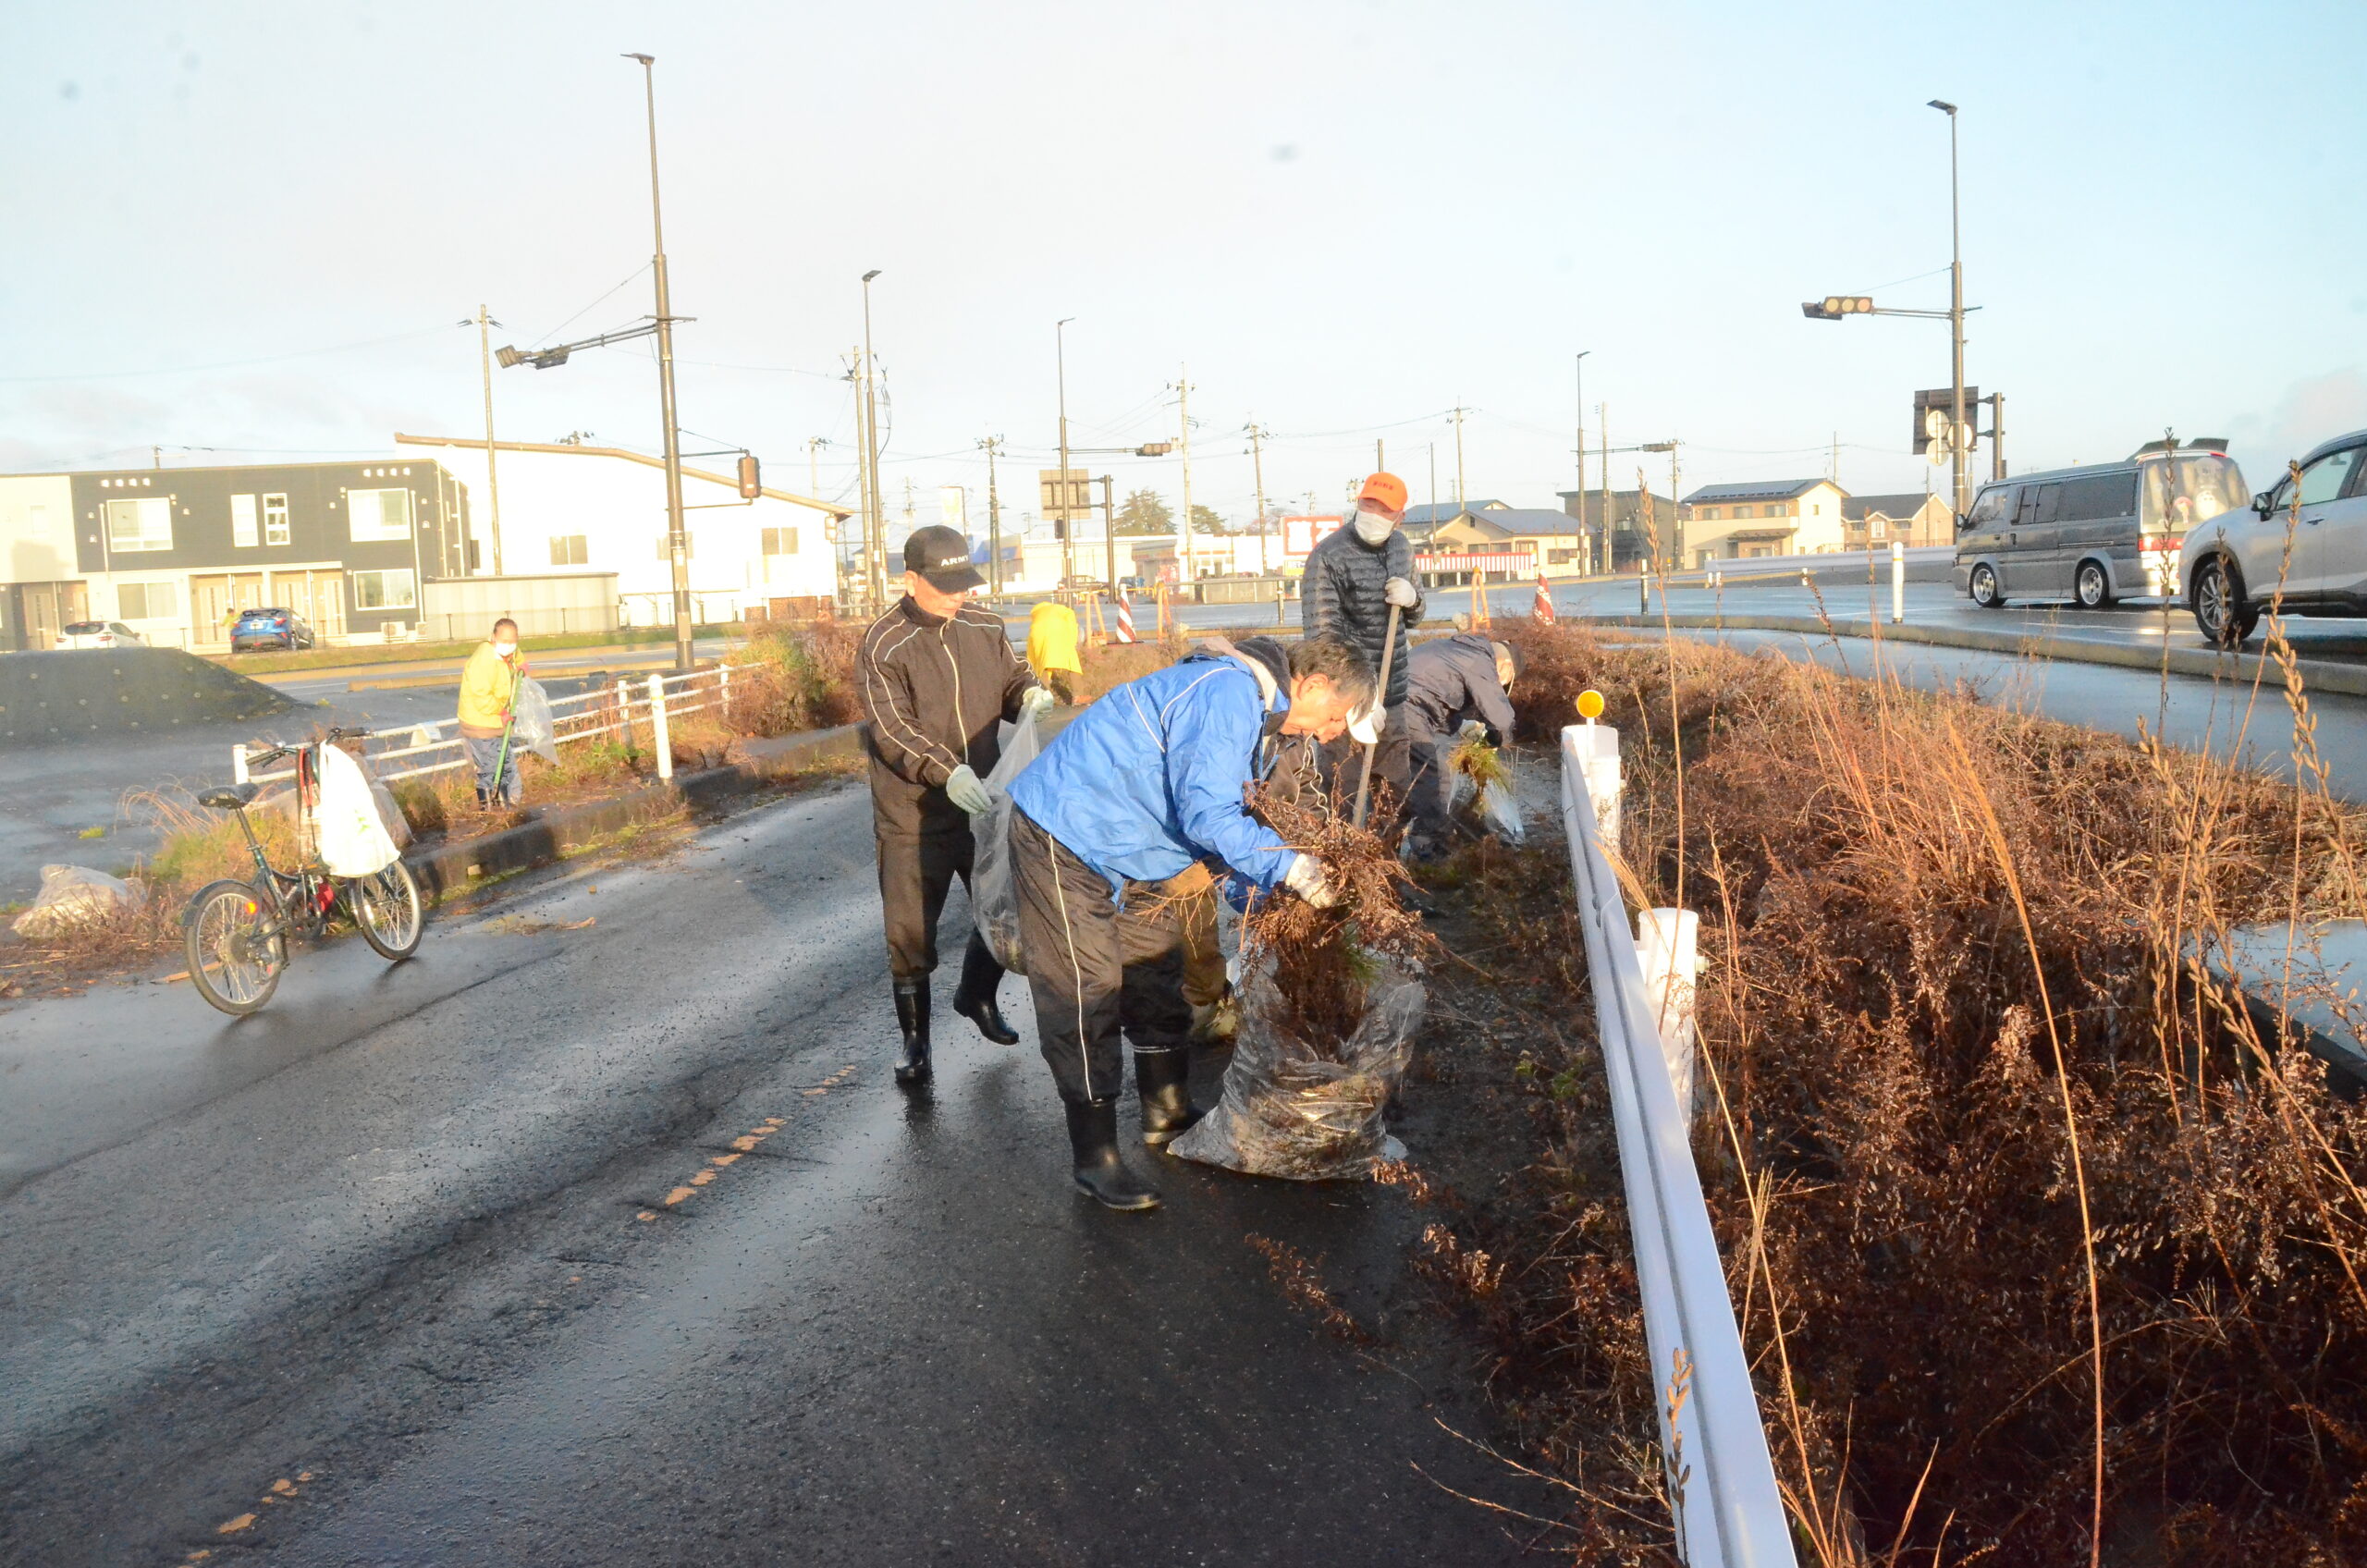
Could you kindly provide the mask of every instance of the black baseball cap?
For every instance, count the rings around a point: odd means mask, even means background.
[[[941,524],[918,528],[907,538],[903,555],[905,570],[920,574],[937,589],[949,593],[963,592],[981,585],[985,579],[971,562],[969,542],[960,532]]]

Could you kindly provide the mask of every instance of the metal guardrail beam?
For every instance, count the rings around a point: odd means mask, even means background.
[[[1690,1148],[1688,1119],[1680,1109],[1623,897],[1599,837],[1599,809],[1616,810],[1616,796],[1598,805],[1597,786],[1616,778],[1616,731],[1588,723],[1562,730],[1562,804],[1620,1157],[1650,1354],[1653,1363],[1664,1473],[1681,1559],[1694,1568],[1797,1568],[1792,1538],[1715,1238]]]

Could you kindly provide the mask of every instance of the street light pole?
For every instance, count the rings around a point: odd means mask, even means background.
[[[693,623],[671,335],[672,323],[666,258],[663,247],[654,99],[654,57],[644,54],[626,54],[644,66],[652,184],[656,322],[659,363],[664,459],[667,496],[677,668],[686,671],[693,665]],[[498,537],[497,533],[497,575],[499,571]]]
[[[1056,325],[1056,372],[1058,379],[1060,469],[1056,489],[1059,533],[1062,544],[1062,571],[1060,588],[1065,591],[1073,573],[1073,533],[1074,516],[1070,483],[1068,427],[1065,411],[1064,327],[1073,318],[1061,318]]]
[[[1585,523],[1586,499],[1586,447],[1584,428],[1583,377],[1583,361],[1591,351],[1577,352],[1574,364],[1577,414],[1576,452],[1577,512],[1581,538],[1590,544]],[[1591,560],[1586,562],[1588,572],[1591,572]],[[1586,553],[1590,557],[1590,546]]]
[[[1000,510],[996,462],[997,452],[1004,438],[999,435],[981,439],[975,444],[987,452],[989,469],[989,593],[999,595],[1002,591],[1003,584],[1000,551]]]
[[[1953,394],[1951,444],[1956,513],[1962,518],[1970,508],[1968,443],[1966,438],[1964,299],[1960,238],[1960,207],[1958,191],[1957,105],[1935,98],[1928,105],[1945,113],[1949,121],[1952,253],[1951,274],[1952,386]]]
[[[870,284],[882,271],[875,268],[862,276],[865,327],[863,391],[865,419],[865,503],[868,515],[866,525],[866,584],[875,614],[886,607],[886,577],[884,542],[884,521],[879,481],[879,443],[874,382],[875,362],[869,295]]]

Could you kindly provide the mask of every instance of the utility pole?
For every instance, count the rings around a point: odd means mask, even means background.
[[[1098,482],[1103,489],[1102,508],[1104,514],[1106,585],[1108,593],[1114,597],[1117,592],[1118,577],[1116,563],[1114,524],[1113,477],[1106,474],[1098,477]]]
[[[867,590],[874,614],[886,607],[886,574],[884,543],[884,520],[879,484],[879,439],[875,391],[875,362],[868,288],[883,269],[874,269],[862,276],[865,325],[863,393],[865,446],[866,564]]]
[[[806,441],[809,452],[809,495],[818,498],[820,493],[817,449],[829,444],[826,437],[813,436]]]
[[[1960,519],[1970,510],[1969,443],[1963,438],[1966,430],[1964,295],[1961,258],[1957,143],[1957,105],[1939,100],[1932,100],[1930,105],[1944,113],[1949,119],[1952,252],[1950,320],[1952,335],[1953,428],[1950,433],[1956,512]]]
[[[1453,411],[1455,433],[1456,470],[1456,498],[1459,510],[1467,505],[1467,494],[1465,487],[1465,471],[1463,436],[1464,409],[1458,405]]]
[[[1836,430],[1833,435],[1828,467],[1828,481],[1838,486],[1838,435]]]
[[[1056,324],[1056,363],[1059,401],[1059,473],[1056,491],[1060,521],[1056,526],[1061,542],[1062,569],[1061,589],[1065,592],[1073,570],[1073,517],[1070,482],[1068,428],[1065,411],[1064,349],[1064,327],[1073,318],[1063,318]]]
[[[1262,480],[1262,439],[1265,434],[1254,421],[1246,427],[1252,445],[1254,485],[1260,551],[1260,575],[1268,570],[1267,532],[1267,509]]]
[[[655,296],[668,522],[668,552],[671,563],[677,668],[687,672],[693,663],[692,607],[671,336],[672,323],[666,258],[663,247],[654,99],[654,57],[644,54],[627,54],[644,66],[652,182]],[[496,575],[502,570],[497,532],[495,536]]]
[[[1188,365],[1181,368],[1178,384],[1181,438],[1183,510],[1180,521],[1180,557],[1184,570],[1183,587],[1189,593],[1196,582],[1196,561],[1192,545],[1192,505],[1190,457],[1190,422],[1188,414]]]
[[[1375,442],[1376,453],[1375,471],[1380,472],[1386,472],[1385,448],[1383,439],[1377,437]]]
[[[1000,595],[1003,588],[996,457],[1004,437],[998,435],[979,440],[975,445],[987,453],[989,469],[989,592]]]
[[[1601,494],[1602,507],[1601,526],[1603,547],[1603,570],[1606,575],[1613,574],[1614,562],[1612,479],[1608,460],[1607,404],[1598,407],[1599,447],[1601,457]]]
[[[1436,445],[1434,441],[1429,443],[1429,524],[1433,532],[1438,524],[1437,510],[1437,475]]]
[[[1588,536],[1585,524],[1586,500],[1586,453],[1583,393],[1583,361],[1592,351],[1580,351],[1575,356],[1574,374],[1577,414],[1576,451],[1577,515],[1581,524],[1581,537],[1588,540]]]
[[[2004,394],[1993,394],[1987,399],[1992,405],[1992,420],[1993,481],[2002,480],[2007,477],[2005,443]]]
[[[501,325],[490,319],[486,304],[481,304],[475,322],[479,325],[487,460],[489,528],[492,549],[493,576],[503,575],[503,561],[499,519],[497,476],[491,374],[492,362],[489,346],[489,325]],[[467,569],[464,542],[463,570]]]

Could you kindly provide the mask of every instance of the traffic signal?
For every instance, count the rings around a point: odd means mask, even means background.
[[[743,452],[738,459],[738,491],[742,499],[754,500],[762,494],[758,459],[752,454]]]
[[[1829,296],[1819,301],[1807,301],[1802,304],[1803,313],[1810,319],[1840,319],[1848,314],[1872,312],[1875,307],[1870,297],[1846,296]]]

